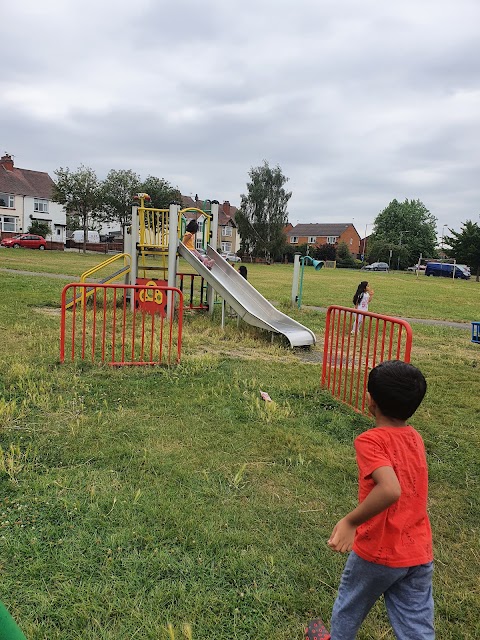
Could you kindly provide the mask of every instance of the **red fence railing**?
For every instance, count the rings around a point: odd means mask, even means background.
[[[183,296],[180,289],[150,285],[100,284],[74,283],[65,286],[62,292],[61,309],[60,362],[84,360],[105,363],[113,366],[134,365],[153,365],[179,363],[181,354],[183,314]]]
[[[203,277],[198,274],[177,273],[177,284],[184,297],[184,305],[186,309],[195,310],[208,310],[207,295],[207,285]]]
[[[327,309],[324,346],[322,376],[322,386],[329,389],[336,398],[352,407],[358,412],[367,413],[366,402],[367,383],[369,371],[382,361],[397,359],[409,362],[411,353],[412,331],[409,323],[401,319],[339,306],[331,306]]]

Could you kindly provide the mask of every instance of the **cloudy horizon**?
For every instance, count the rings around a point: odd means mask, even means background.
[[[167,179],[184,194],[229,201],[238,206],[249,179],[248,171],[264,162],[281,167],[293,194],[289,204],[290,223],[353,222],[360,234],[392,200],[420,199],[438,220],[439,235],[444,223],[457,230],[468,219],[478,222],[480,194],[479,122],[480,90],[478,26],[480,5],[473,0],[425,0],[422,4],[408,0],[396,6],[377,0],[331,0],[263,1],[178,0],[174,2],[147,0],[125,1],[27,0],[21,3],[2,3],[1,12],[8,29],[3,32],[4,65],[1,86],[0,149],[13,155],[17,167],[53,173],[60,167],[90,166],[103,179],[110,169],[131,169],[145,179],[149,174]]]

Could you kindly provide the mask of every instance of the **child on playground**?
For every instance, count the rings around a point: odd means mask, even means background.
[[[368,307],[369,303],[373,297],[374,293],[373,289],[371,289],[367,281],[362,281],[358,286],[353,298],[353,303],[356,309],[363,311],[368,311]],[[359,314],[355,320],[355,324],[352,330],[352,333],[355,333],[360,327],[363,321],[363,315]]]
[[[238,272],[241,274],[244,279],[248,280],[248,271],[246,266],[244,265],[240,265],[238,269]]]
[[[426,382],[422,373],[412,365],[397,360],[383,362],[374,368],[369,374],[367,401],[369,410],[375,419],[375,426],[359,435],[354,442],[359,474],[359,505],[336,524],[328,541],[330,549],[337,552],[350,552],[340,583],[339,589],[332,613],[329,634],[320,618],[312,621],[306,631],[306,638],[310,640],[354,640],[361,624],[376,601],[383,595],[390,623],[398,640],[434,640],[432,583],[433,563],[432,538],[427,509],[428,477],[424,444],[420,434],[407,423],[422,401],[426,391]]]
[[[183,242],[187,249],[192,253],[209,269],[211,269],[214,263],[214,260],[202,255],[196,250],[195,246],[195,242],[196,234],[198,230],[198,224],[195,220],[191,220],[186,227],[186,232],[183,237]]]

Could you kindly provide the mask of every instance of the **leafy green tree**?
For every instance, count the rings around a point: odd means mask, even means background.
[[[389,253],[392,248],[393,263],[400,268],[404,268],[418,261],[420,253],[425,257],[436,257],[436,219],[420,200],[406,200],[401,203],[394,199],[374,220],[374,233],[369,240],[367,251],[371,262],[373,258],[377,260],[388,261],[385,255],[385,249]]]
[[[86,253],[86,245],[88,234],[89,222],[95,220],[101,210],[102,200],[102,195],[101,184],[96,175],[93,169],[81,165],[76,171],[72,171],[68,168],[65,169],[61,168],[55,171],[57,179],[54,185],[52,200],[64,205],[68,215],[69,214],[77,216],[84,232],[83,252]]]
[[[103,222],[118,222],[122,228],[131,222],[131,217],[133,198],[140,190],[141,183],[140,176],[131,170],[111,170],[102,184],[101,194],[102,200],[102,212],[101,216]]]
[[[329,261],[334,261],[337,259],[337,255],[336,246],[333,244],[324,244],[315,247],[312,253],[312,257],[318,260]]]
[[[444,250],[450,257],[455,258],[458,263],[464,263],[470,266],[471,270],[476,273],[476,281],[480,281],[480,228],[478,224],[469,220],[462,224],[461,231],[457,232],[450,229],[448,230],[451,235],[444,238],[444,243],[448,248]]]
[[[160,209],[168,209],[170,204],[173,202],[181,202],[181,194],[177,187],[173,187],[167,180],[152,176],[148,176],[146,180],[139,185],[139,192],[147,193],[151,199],[149,206]]]
[[[68,231],[73,231],[78,230],[81,228],[79,219],[78,215],[75,215],[67,212],[66,217],[66,227]]]
[[[391,259],[390,254],[391,250],[393,255],[394,251],[398,253],[398,249],[397,245],[388,242],[380,236],[378,237],[372,235],[367,246],[367,251],[366,255],[369,263],[380,261],[390,263]],[[405,253],[403,257],[404,260],[408,260],[405,247],[401,247]]]
[[[46,238],[51,232],[50,224],[48,222],[39,220],[33,220],[28,228],[27,233],[43,236],[41,237]]]
[[[348,246],[345,242],[340,242],[336,250],[337,267],[342,268],[354,268],[356,265],[355,259],[352,255]]]
[[[281,254],[286,241],[285,226],[288,220],[287,206],[292,193],[285,190],[284,186],[288,180],[283,174],[279,166],[271,168],[265,160],[262,166],[251,168],[249,172],[250,181],[247,185],[247,194],[242,194],[240,207],[235,217],[235,221],[242,239],[242,251],[255,256],[264,255],[267,260],[274,256]]]

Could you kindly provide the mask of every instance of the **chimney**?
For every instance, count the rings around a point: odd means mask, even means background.
[[[228,201],[224,201],[223,206],[222,206],[224,214],[228,215],[228,216],[232,215],[230,213],[230,202]]]
[[[14,166],[13,157],[6,152],[5,151],[5,155],[0,159],[0,164],[8,171],[13,171]]]

